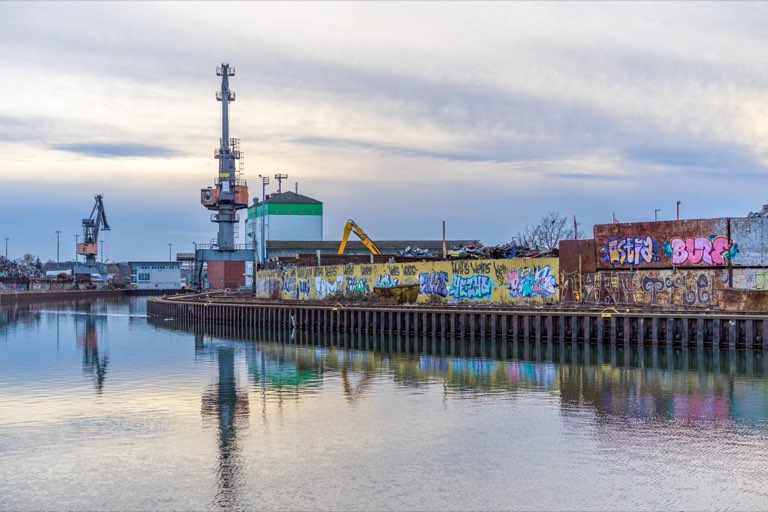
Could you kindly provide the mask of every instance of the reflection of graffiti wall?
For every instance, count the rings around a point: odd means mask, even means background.
[[[559,287],[557,281],[559,267],[557,258],[422,262],[394,264],[376,264],[310,267],[263,271],[258,272],[255,277],[255,287],[258,297],[268,297],[278,293],[284,299],[318,299],[369,296],[373,295],[375,287],[385,288],[400,285],[417,285],[419,289],[418,302],[427,302],[435,300],[450,302],[465,301],[485,301],[513,303],[531,302],[538,303],[559,301]]]

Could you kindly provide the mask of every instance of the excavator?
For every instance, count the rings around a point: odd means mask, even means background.
[[[359,237],[364,246],[374,255],[380,255],[381,252],[374,243],[358,225],[350,218],[345,225],[342,238],[337,253],[340,255],[344,254],[345,248],[351,232],[354,230],[355,234]]]

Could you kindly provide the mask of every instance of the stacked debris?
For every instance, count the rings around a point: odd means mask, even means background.
[[[482,244],[463,246],[464,247],[454,246],[447,254],[448,259],[497,259],[558,257],[558,249],[549,250],[535,249],[512,242],[510,243],[492,246],[483,246]]]
[[[758,212],[749,212],[748,216],[746,217],[751,218],[768,217],[768,204],[764,205],[763,205],[762,209]]]
[[[4,257],[0,256],[0,277],[38,278],[43,276],[42,265],[38,258],[34,258],[26,254],[22,260],[11,260]]]
[[[423,249],[416,247],[407,246],[405,249],[398,251],[397,255],[405,257],[424,258],[433,257],[428,249]]]

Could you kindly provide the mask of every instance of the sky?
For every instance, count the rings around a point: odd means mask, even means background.
[[[287,173],[283,187],[323,201],[325,239],[338,239],[348,217],[358,222],[373,239],[440,239],[442,220],[446,220],[448,238],[504,243],[551,210],[575,217],[587,235],[595,223],[643,221],[674,218],[676,201],[681,201],[681,218],[743,216],[768,202],[768,3],[394,2],[390,3],[0,2],[0,173],[6,194],[0,205],[0,245],[7,236],[9,257],[38,253],[43,261],[56,258],[56,230],[61,230],[60,258],[71,259],[82,219],[90,214],[95,193],[103,194],[109,223],[106,257],[111,261],[167,259],[169,252],[192,252],[194,242],[208,243],[217,234],[209,212],[199,204],[199,190],[213,183],[218,167],[213,155],[220,135],[220,105],[213,96],[220,85],[214,68],[225,61],[237,69],[230,83],[238,98],[231,106],[230,136],[240,138],[252,197],[261,196],[258,174]]]

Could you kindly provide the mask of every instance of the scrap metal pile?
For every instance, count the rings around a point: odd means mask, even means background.
[[[38,278],[43,276],[43,271],[39,259],[32,260],[31,258],[27,258],[20,260],[11,260],[4,257],[0,256],[0,277]]]
[[[485,246],[481,244],[473,245],[452,247],[447,253],[448,259],[496,259],[519,258],[534,258],[557,257],[558,253],[557,249],[551,250],[552,251],[535,249],[512,242],[506,244],[491,246]]]
[[[417,257],[415,258],[424,257],[428,258],[433,256],[428,249],[423,249],[416,247],[407,246],[405,249],[398,251],[398,256],[409,257]]]

